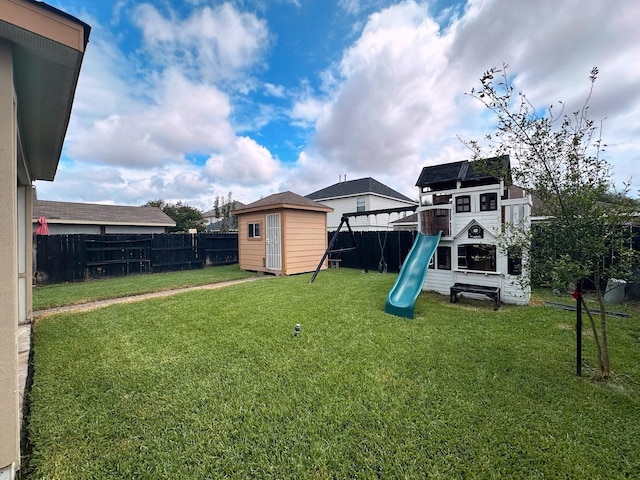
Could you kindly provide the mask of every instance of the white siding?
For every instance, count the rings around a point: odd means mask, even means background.
[[[165,233],[165,227],[143,226],[105,226],[105,234],[160,234]]]
[[[71,234],[100,234],[100,226],[96,225],[76,225],[54,224],[49,223],[48,226],[50,235]]]
[[[357,212],[357,198],[365,197],[365,210],[369,211],[374,210],[413,206],[413,204],[395,199],[371,194],[364,194],[347,197],[325,200],[317,200],[317,201],[334,209],[333,212],[328,213],[327,224],[327,230],[332,231],[337,230],[343,213]],[[349,222],[352,230],[357,231],[384,230],[393,230],[393,221],[411,214],[411,210],[403,213],[384,214],[356,217],[350,217]]]
[[[459,245],[468,244],[496,244],[496,235],[501,231],[503,209],[505,222],[510,222],[525,229],[530,228],[530,218],[531,208],[530,197],[506,200],[501,200],[503,189],[501,185],[496,184],[448,191],[452,194],[451,227],[451,239],[441,240],[440,245],[451,246],[453,271],[429,270],[423,289],[449,295],[450,288],[455,282],[501,288],[501,302],[511,304],[528,304],[530,296],[530,288],[522,285],[519,278],[508,274],[508,259],[506,253],[496,249],[496,272],[471,271],[458,268],[457,250]],[[493,192],[497,193],[497,210],[488,211],[480,211],[480,194]],[[470,195],[470,212],[456,213],[456,197]],[[472,224],[478,224],[484,228],[484,237],[480,239],[468,239],[468,227]],[[487,298],[481,295],[463,294],[472,297]],[[523,275],[527,275],[526,268]]]

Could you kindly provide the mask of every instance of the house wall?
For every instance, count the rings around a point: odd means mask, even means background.
[[[265,261],[266,261],[266,239],[265,235],[266,221],[266,213],[271,213],[262,211],[258,212],[248,213],[239,215],[238,224],[238,245],[239,265],[241,269],[252,271],[267,272]],[[248,239],[248,223],[260,222],[261,226],[261,238]]]
[[[12,477],[12,472],[19,467],[19,429],[18,372],[17,368],[18,356],[18,323],[20,311],[19,264],[18,260],[20,248],[26,249],[26,244],[19,248],[18,228],[17,131],[16,101],[14,91],[12,49],[10,43],[0,40],[0,226],[0,270],[2,274],[0,278],[0,476]],[[24,214],[25,204],[22,208]]]
[[[327,200],[319,200],[317,201],[334,209],[334,211],[328,213],[327,227],[328,231],[333,231],[338,228],[343,213],[353,212],[357,212],[357,198],[365,197],[365,211],[412,206],[412,204],[394,199],[371,194],[364,194]],[[411,214],[411,210],[403,213],[385,214],[356,217],[349,218],[350,227],[355,231],[393,230],[393,226],[389,223]]]
[[[286,210],[283,215],[282,229],[283,233],[283,265],[284,273],[288,275],[310,272],[315,270],[327,247],[327,216],[325,212],[321,212],[297,210]],[[322,269],[326,268],[326,260]]]

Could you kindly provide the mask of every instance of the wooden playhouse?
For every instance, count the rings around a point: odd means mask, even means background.
[[[334,209],[289,191],[268,196],[234,211],[238,218],[238,243],[240,268],[244,270],[257,271],[279,275],[290,275],[314,271],[327,246],[327,213]]]
[[[450,295],[453,302],[459,293],[472,295],[480,292],[484,296],[493,296],[497,307],[501,302],[515,304],[528,304],[530,296],[530,288],[527,281],[521,281],[528,273],[526,261],[516,249],[505,252],[498,248],[498,236],[506,223],[523,230],[529,230],[532,203],[531,196],[522,189],[505,183],[510,177],[510,158],[506,155],[472,162],[468,160],[424,167],[416,184],[420,190],[420,206],[417,211],[420,231],[428,235],[442,234],[438,248],[429,266],[429,271],[423,289]]]

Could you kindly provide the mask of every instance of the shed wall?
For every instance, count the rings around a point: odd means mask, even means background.
[[[239,265],[241,269],[253,271],[267,272],[265,264],[266,253],[265,250],[265,221],[266,213],[272,212],[259,211],[261,212],[248,213],[239,215],[238,220],[238,231]],[[258,222],[261,224],[261,238],[248,239],[248,224]]]
[[[327,216],[325,212],[321,212],[297,210],[285,210],[283,217],[283,273],[289,275],[310,272],[315,270],[327,247]],[[326,268],[326,263],[322,268]]]

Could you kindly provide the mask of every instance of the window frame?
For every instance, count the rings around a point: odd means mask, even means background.
[[[356,212],[362,212],[366,211],[366,201],[365,197],[356,197]]]
[[[458,262],[457,268],[460,270],[482,272],[497,272],[497,249],[496,245],[480,243],[466,243],[457,246]],[[481,261],[488,262],[489,264],[487,269],[481,263]],[[478,258],[480,254],[484,254],[484,256],[474,260],[474,256]]]
[[[448,270],[448,271],[452,270],[452,262],[451,253],[452,249],[451,246],[438,246],[436,253],[437,261],[437,269],[440,270]]]
[[[498,209],[497,200],[497,192],[488,192],[480,194],[480,211],[495,211]]]
[[[460,195],[455,197],[455,209],[456,213],[471,213],[471,195]]]
[[[260,240],[262,237],[262,221],[255,221],[253,222],[248,222],[247,227],[247,238],[250,240]],[[257,236],[256,233],[256,225],[257,227]]]

